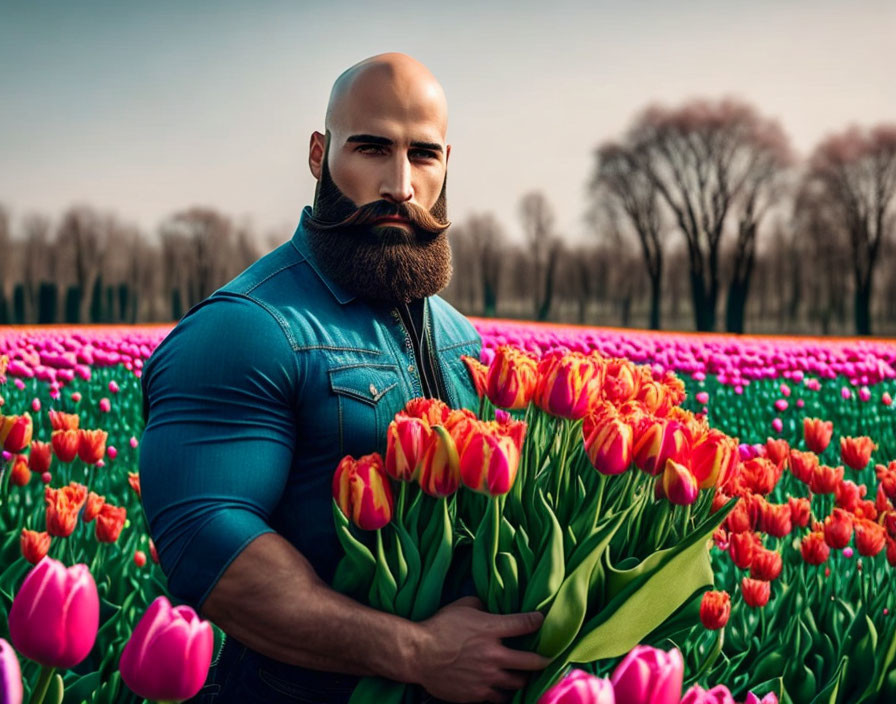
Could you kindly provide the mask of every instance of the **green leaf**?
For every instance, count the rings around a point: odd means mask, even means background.
[[[699,590],[714,583],[707,541],[728,512],[722,509],[709,517],[689,536],[674,548],[668,549],[668,557],[658,568],[634,580],[582,628],[582,635],[566,659],[571,662],[587,662],[625,654],[662,623]]]
[[[337,568],[333,584],[333,588],[338,591],[349,594],[355,594],[367,590],[373,579],[376,568],[376,561],[369,549],[352,535],[348,520],[334,500],[332,505],[337,537],[345,553]]]
[[[64,695],[64,685],[62,677],[59,673],[55,673],[51,679],[43,701],[44,704],[62,704]]]
[[[452,524],[448,513],[447,502],[443,499],[437,512],[438,519],[433,521],[441,527],[441,540],[431,558],[427,557],[424,573],[411,609],[411,619],[417,621],[430,617],[438,608],[441,601],[443,587],[453,556],[453,537]]]
[[[611,517],[598,526],[595,532],[578,547],[570,562],[576,565],[574,569],[568,571],[546,615],[539,633],[537,652],[553,659],[573,642],[583,622],[588,608],[587,599],[592,572],[618,529],[628,514],[623,511]],[[577,553],[580,559],[575,560]],[[595,660],[600,658],[589,658]]]
[[[563,541],[563,532],[556,517],[540,491],[539,498],[542,504],[542,509],[550,522],[550,529],[547,548],[539,557],[536,568],[527,586],[521,608],[525,612],[543,609],[549,604],[562,585],[566,570]]]
[[[477,593],[482,601],[487,603],[491,580],[495,572],[495,561],[497,541],[497,531],[499,523],[497,500],[490,500],[477,528],[473,546],[472,567],[472,572]]]
[[[382,529],[378,529],[376,533],[377,553],[375,574],[369,592],[369,602],[375,608],[386,612],[394,613],[397,590],[397,584],[388,564],[383,546]]]
[[[503,589],[500,597],[502,613],[514,613],[519,611],[519,579],[517,562],[514,556],[510,552],[500,551],[496,557],[496,568],[503,584]]]
[[[844,656],[841,660],[837,670],[832,678],[816,695],[809,704],[838,704],[840,687],[844,679],[849,660],[849,656]]]
[[[352,693],[349,704],[401,704],[404,697],[407,686],[406,684],[393,681],[378,677],[363,677],[358,683]]]
[[[397,522],[393,524],[404,555],[407,561],[406,579],[398,590],[395,602],[396,614],[405,617],[410,617],[413,605],[414,598],[416,594],[422,573],[421,559],[417,546],[404,526]]]
[[[97,690],[100,684],[100,673],[97,671],[82,676],[74,680],[65,688],[63,704],[80,704],[81,701],[90,699],[94,691]]]

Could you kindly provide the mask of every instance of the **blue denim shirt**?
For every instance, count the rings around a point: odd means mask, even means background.
[[[293,239],[266,255],[189,312],[157,348],[144,368],[142,382],[147,423],[141,444],[140,473],[144,508],[171,594],[199,609],[231,561],[259,535],[276,530],[304,554],[321,578],[330,583],[341,555],[331,512],[331,481],[340,458],[385,450],[386,426],[409,399],[423,395],[410,337],[396,310],[355,297],[322,273],[309,253],[304,224],[311,211],[306,207]],[[433,296],[424,305],[424,326],[451,406],[476,408],[479,402],[460,356],[479,354],[481,339],[472,325],[442,298]]]

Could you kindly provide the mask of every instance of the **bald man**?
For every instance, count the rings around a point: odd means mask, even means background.
[[[484,613],[473,596],[454,601],[420,624],[371,609],[329,588],[341,553],[331,515],[331,479],[340,458],[384,449],[387,424],[411,397],[438,397],[454,407],[477,406],[478,400],[460,358],[479,355],[481,339],[469,322],[437,295],[451,277],[450,250],[446,236],[447,112],[443,89],[424,65],[402,54],[383,54],[354,65],[334,82],[324,128],[310,137],[309,166],[317,182],[313,208],[305,208],[293,239],[270,253],[186,314],[149,360],[143,373],[145,431],[141,445],[140,469],[143,503],[171,593],[194,607],[228,634],[221,653],[196,701],[218,703],[345,702],[360,675],[374,675],[414,684],[417,701],[499,702],[525,683],[525,674],[548,664],[541,656],[506,648],[501,639],[535,632],[543,620],[539,613],[500,616]]]

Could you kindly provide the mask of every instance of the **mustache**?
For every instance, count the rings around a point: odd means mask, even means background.
[[[358,207],[341,220],[334,222],[322,219],[313,215],[310,219],[310,225],[320,231],[329,231],[341,228],[366,227],[385,217],[399,217],[407,220],[418,230],[434,236],[442,233],[450,227],[450,221],[440,220],[427,210],[413,203],[395,203],[384,200],[379,200]]]

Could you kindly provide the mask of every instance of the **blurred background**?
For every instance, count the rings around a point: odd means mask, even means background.
[[[758,333],[896,335],[896,94],[892,75],[896,6],[893,0],[753,2],[466,2],[169,2],[0,2],[0,324],[173,321],[257,258],[289,238],[315,187],[306,163],[310,133],[321,128],[330,86],[340,72],[362,58],[385,51],[403,51],[426,63],[446,88],[449,102],[449,208],[455,275],[444,295],[466,314],[625,327]]]

